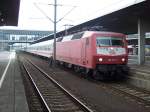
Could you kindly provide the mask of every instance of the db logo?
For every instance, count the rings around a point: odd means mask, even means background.
[[[114,50],[110,50],[109,53],[111,55],[115,55],[116,54]]]

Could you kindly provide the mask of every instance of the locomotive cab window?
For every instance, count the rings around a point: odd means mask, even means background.
[[[96,40],[96,45],[99,46],[124,46],[123,38],[121,37],[97,37]]]

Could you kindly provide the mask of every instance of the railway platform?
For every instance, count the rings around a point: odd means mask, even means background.
[[[13,52],[7,52],[1,51],[0,54],[0,112],[29,112],[29,111],[26,99],[24,88],[22,80],[20,73],[19,65],[18,64],[15,58],[15,53]]]
[[[146,90],[150,91],[150,62],[149,57],[146,57],[146,59],[145,64],[141,65],[138,65],[137,57],[133,56],[132,58],[130,57],[129,56],[129,61],[128,65],[130,68],[130,74],[128,82],[129,83],[135,86],[146,89]]]

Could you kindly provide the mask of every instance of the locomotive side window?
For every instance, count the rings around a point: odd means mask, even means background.
[[[76,33],[78,34],[74,34],[71,40],[78,39],[80,39],[83,35],[83,33]]]
[[[97,46],[124,46],[123,39],[124,38],[114,37],[98,37],[97,36],[96,41]]]
[[[68,41],[71,40],[73,35],[68,35],[70,36],[63,37],[62,42]]]

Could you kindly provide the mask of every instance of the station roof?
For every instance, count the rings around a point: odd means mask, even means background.
[[[139,18],[143,18],[148,20],[149,22],[150,20],[150,13],[149,15],[150,7],[150,1],[148,0],[144,0],[146,1],[141,2],[119,10],[103,16],[97,18],[80,24],[69,29],[67,29],[67,32],[70,33],[76,32],[84,30],[88,30],[93,27],[94,29],[95,25],[97,27],[96,30],[105,31],[109,31],[118,32],[126,34],[133,34],[137,33],[137,22]],[[35,40],[35,44],[37,42],[48,40],[53,38],[53,35],[50,36],[46,38],[43,38],[36,41]],[[58,32],[57,35],[65,35],[65,31],[60,31],[62,32]]]
[[[0,0],[0,26],[5,26],[3,25],[8,26],[17,26],[18,24],[18,18],[19,12],[20,0]]]
[[[150,21],[150,17],[149,13],[150,9],[150,1],[148,0],[145,1],[137,4],[135,4],[133,5],[117,11],[111,13],[97,18],[86,22],[78,25],[69,29],[68,32],[72,32],[76,30],[80,30],[86,28],[92,27],[95,26],[99,26],[99,30],[111,31],[123,33],[128,34],[137,33],[137,22],[139,18],[143,18],[149,21]]]

